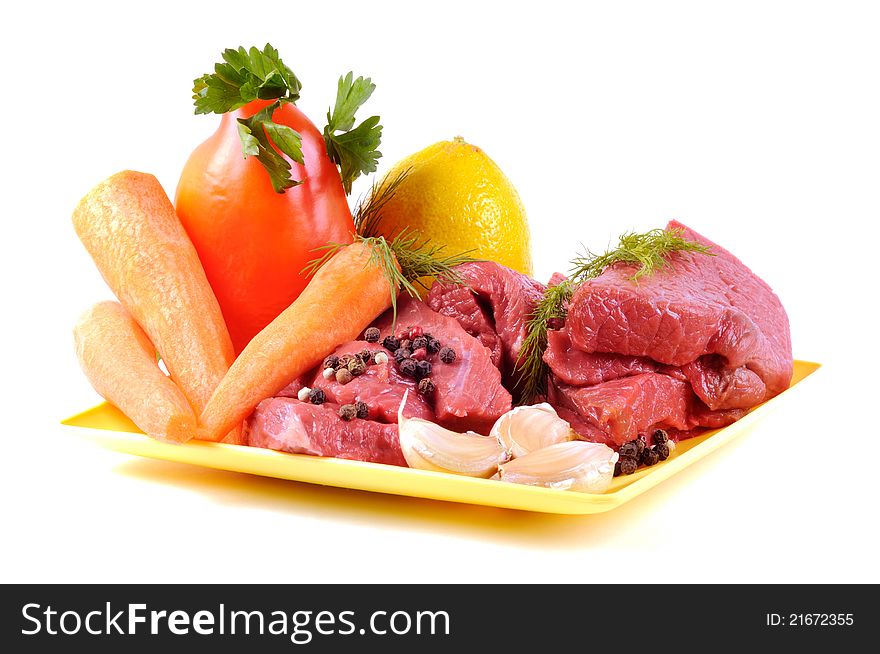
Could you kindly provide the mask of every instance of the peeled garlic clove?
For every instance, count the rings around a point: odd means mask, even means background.
[[[553,444],[572,440],[574,436],[568,422],[559,417],[553,407],[547,403],[517,407],[501,416],[491,430],[490,435],[495,437],[513,457],[519,457]]]
[[[499,466],[498,478],[503,481],[522,484],[594,493],[604,492],[609,486],[613,477],[614,466],[618,458],[618,454],[604,444],[592,443],[579,440],[553,444],[525,455]]]
[[[413,468],[445,472],[469,476],[486,478],[491,476],[497,471],[499,464],[507,460],[506,453],[496,439],[471,433],[461,434],[451,431],[425,420],[414,418],[406,421],[406,426],[400,429],[400,442],[403,453],[408,465]]]
[[[405,459],[409,467],[476,477],[489,477],[497,471],[499,464],[507,460],[506,452],[496,439],[480,435],[473,432],[459,433],[446,429],[435,423],[418,418],[407,418],[403,416],[402,410],[408,396],[408,390],[404,396],[398,415],[399,441]]]

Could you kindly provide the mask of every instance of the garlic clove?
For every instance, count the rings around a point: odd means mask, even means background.
[[[497,471],[499,464],[507,460],[507,454],[497,439],[470,432],[460,433],[446,429],[435,423],[419,418],[405,418],[402,411],[408,397],[408,390],[404,395],[398,414],[399,440],[404,457],[410,467],[419,469],[443,472],[476,477],[489,477]]]
[[[568,422],[559,417],[553,407],[547,403],[517,407],[502,415],[496,422],[489,434],[496,438],[513,457],[519,457],[553,444],[569,441],[575,438]]]
[[[500,466],[497,478],[508,482],[593,493],[602,493],[610,486],[613,476],[614,467],[619,455],[604,444],[576,440],[553,444],[522,456]]]

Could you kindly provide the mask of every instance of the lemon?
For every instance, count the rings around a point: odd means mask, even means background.
[[[450,254],[471,250],[474,258],[494,261],[528,275],[532,274],[532,264],[529,229],[525,210],[516,190],[501,170],[483,150],[458,136],[452,141],[441,141],[409,156],[395,164],[382,181],[382,186],[406,173],[393,195],[383,207],[378,231],[389,239],[405,228],[413,229],[433,244],[445,246],[444,252]]]

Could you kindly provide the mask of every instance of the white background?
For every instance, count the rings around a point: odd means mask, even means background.
[[[880,17],[871,2],[509,3],[224,3],[14,3],[2,17],[2,271],[3,425],[0,476],[0,582],[16,581],[519,581],[878,582],[877,483],[878,220],[880,216]],[[378,86],[369,106],[385,124],[380,172],[408,153],[457,134],[486,149],[518,188],[530,217],[538,277],[563,269],[580,241],[598,250],[624,230],[652,228],[675,216],[737,254],[777,290],[790,315],[796,357],[826,364],[751,433],[622,508],[593,517],[548,516],[318,487],[138,459],[101,450],[58,421],[98,402],[74,361],[70,329],[80,311],[110,294],[73,233],[69,216],[78,199],[102,178],[126,167],[155,173],[172,195],[187,154],[215,128],[218,118],[192,115],[190,82],[211,67],[223,47],[274,44],[304,84],[301,106],[320,126],[341,72],[370,75]]]

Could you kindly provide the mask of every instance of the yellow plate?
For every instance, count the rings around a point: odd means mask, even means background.
[[[734,424],[679,443],[673,456],[664,462],[630,475],[615,478],[609,490],[603,494],[591,494],[521,485],[372,463],[285,453],[261,448],[195,441],[182,445],[165,444],[145,436],[127,417],[110,404],[103,403],[63,421],[65,425],[88,428],[84,433],[105,447],[130,454],[239,472],[333,486],[410,496],[558,514],[591,514],[614,509],[675,474],[739,435],[748,431],[786,396],[792,392],[791,388],[779,396],[755,408]],[[792,387],[817,370],[821,364],[795,360]]]

